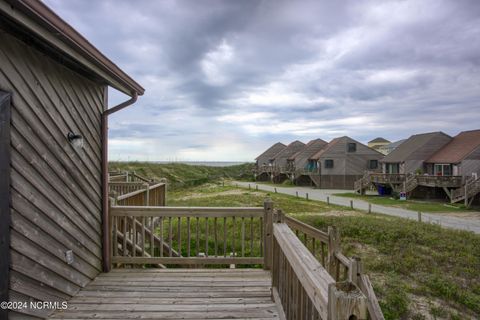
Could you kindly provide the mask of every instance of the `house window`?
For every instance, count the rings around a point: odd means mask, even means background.
[[[328,160],[325,160],[324,164],[325,168],[333,168],[334,166],[334,160],[330,159],[326,159]]]
[[[369,169],[377,169],[378,167],[378,160],[369,160]]]
[[[347,146],[347,152],[352,153],[352,152],[356,152],[356,143],[348,143]]]
[[[434,174],[438,176],[451,176],[452,174],[452,166],[449,164],[435,164],[434,170]]]
[[[309,160],[306,168],[308,172],[316,171],[317,169],[317,161],[313,160]]]

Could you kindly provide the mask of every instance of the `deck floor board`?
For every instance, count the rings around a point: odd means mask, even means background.
[[[248,269],[116,269],[111,272],[100,275],[83,289],[69,301],[67,310],[58,310],[48,319],[202,319],[278,319],[279,315],[276,306],[271,297],[271,281],[270,274],[264,270]]]

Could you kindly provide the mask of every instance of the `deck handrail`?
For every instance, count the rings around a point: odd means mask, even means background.
[[[110,210],[113,242],[111,261],[116,264],[170,264],[189,265],[218,264],[264,264],[264,238],[266,209],[259,207],[236,208],[210,207],[173,207],[113,206]],[[129,250],[127,239],[143,248],[141,256],[137,254],[137,250]],[[175,247],[179,256],[175,257],[171,252]],[[159,240],[152,239],[155,234]],[[149,237],[145,230],[149,231]]]
[[[370,319],[375,320],[384,320],[383,314],[380,308],[378,300],[374,292],[368,276],[364,274],[361,262],[358,258],[348,258],[341,252],[340,243],[340,235],[337,228],[333,227],[329,227],[327,232],[322,231],[292,217],[284,216],[283,220],[295,234],[309,251],[327,271],[336,282],[349,280],[357,285],[364,295],[368,297],[367,303]]]
[[[149,264],[174,265],[261,265],[272,272],[273,295],[278,303],[284,308],[286,319],[304,319],[308,313],[316,315],[321,319],[347,319],[354,314],[358,319],[366,319],[367,310],[372,320],[384,320],[369,278],[363,274],[361,260],[354,258],[348,258],[341,252],[339,231],[334,227],[329,227],[326,233],[294,218],[285,216],[281,210],[274,210],[272,201],[267,199],[263,207],[162,207],[140,206],[112,206],[110,210],[110,219],[112,241],[111,260],[113,264],[130,265]]]
[[[305,319],[316,318],[333,320],[340,319],[367,319],[367,309],[370,310],[369,303],[371,295],[365,295],[357,284],[357,271],[360,270],[355,262],[350,263],[352,267],[348,279],[340,282],[334,278],[331,274],[307,248],[293,231],[285,220],[286,218],[280,210],[275,215],[273,227],[273,259],[272,276],[273,296],[282,303],[285,319]],[[384,319],[380,311],[381,317],[370,316],[373,319]],[[348,259],[339,254],[340,260]],[[293,219],[288,219],[291,224]],[[310,227],[305,229],[310,230]]]
[[[145,188],[145,183],[143,182],[127,182],[123,181],[113,182],[111,181],[108,183],[109,187],[109,191],[112,192],[116,192],[119,196],[133,192]]]
[[[143,183],[141,189],[138,189],[125,194],[118,194],[114,192],[112,196],[114,205],[142,206],[162,206],[166,204],[166,184],[162,182],[151,185]]]

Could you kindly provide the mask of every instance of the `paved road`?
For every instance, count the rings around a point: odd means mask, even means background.
[[[306,197],[307,192],[309,199],[327,202],[328,196],[330,203],[343,206],[350,206],[350,201],[353,201],[353,208],[368,211],[369,203],[362,200],[343,197],[333,196],[332,193],[353,192],[350,190],[334,190],[314,189],[307,187],[284,187],[261,184],[250,182],[244,182],[236,181],[232,183],[246,188],[250,185],[253,189],[257,185],[260,190],[274,192],[275,187],[279,193],[294,195],[298,192],[299,197]],[[421,213],[422,221],[427,222],[436,223],[442,226],[456,229],[472,231],[480,235],[480,219],[465,219],[457,217],[453,217],[436,214],[426,213]],[[418,220],[418,213],[410,210],[371,204],[371,211],[377,213],[417,220]]]

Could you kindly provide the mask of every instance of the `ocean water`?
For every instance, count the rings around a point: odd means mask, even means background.
[[[222,167],[238,165],[242,164],[247,162],[222,161],[153,161],[156,163],[166,164],[167,163],[180,163],[192,165],[198,165],[216,167]]]

